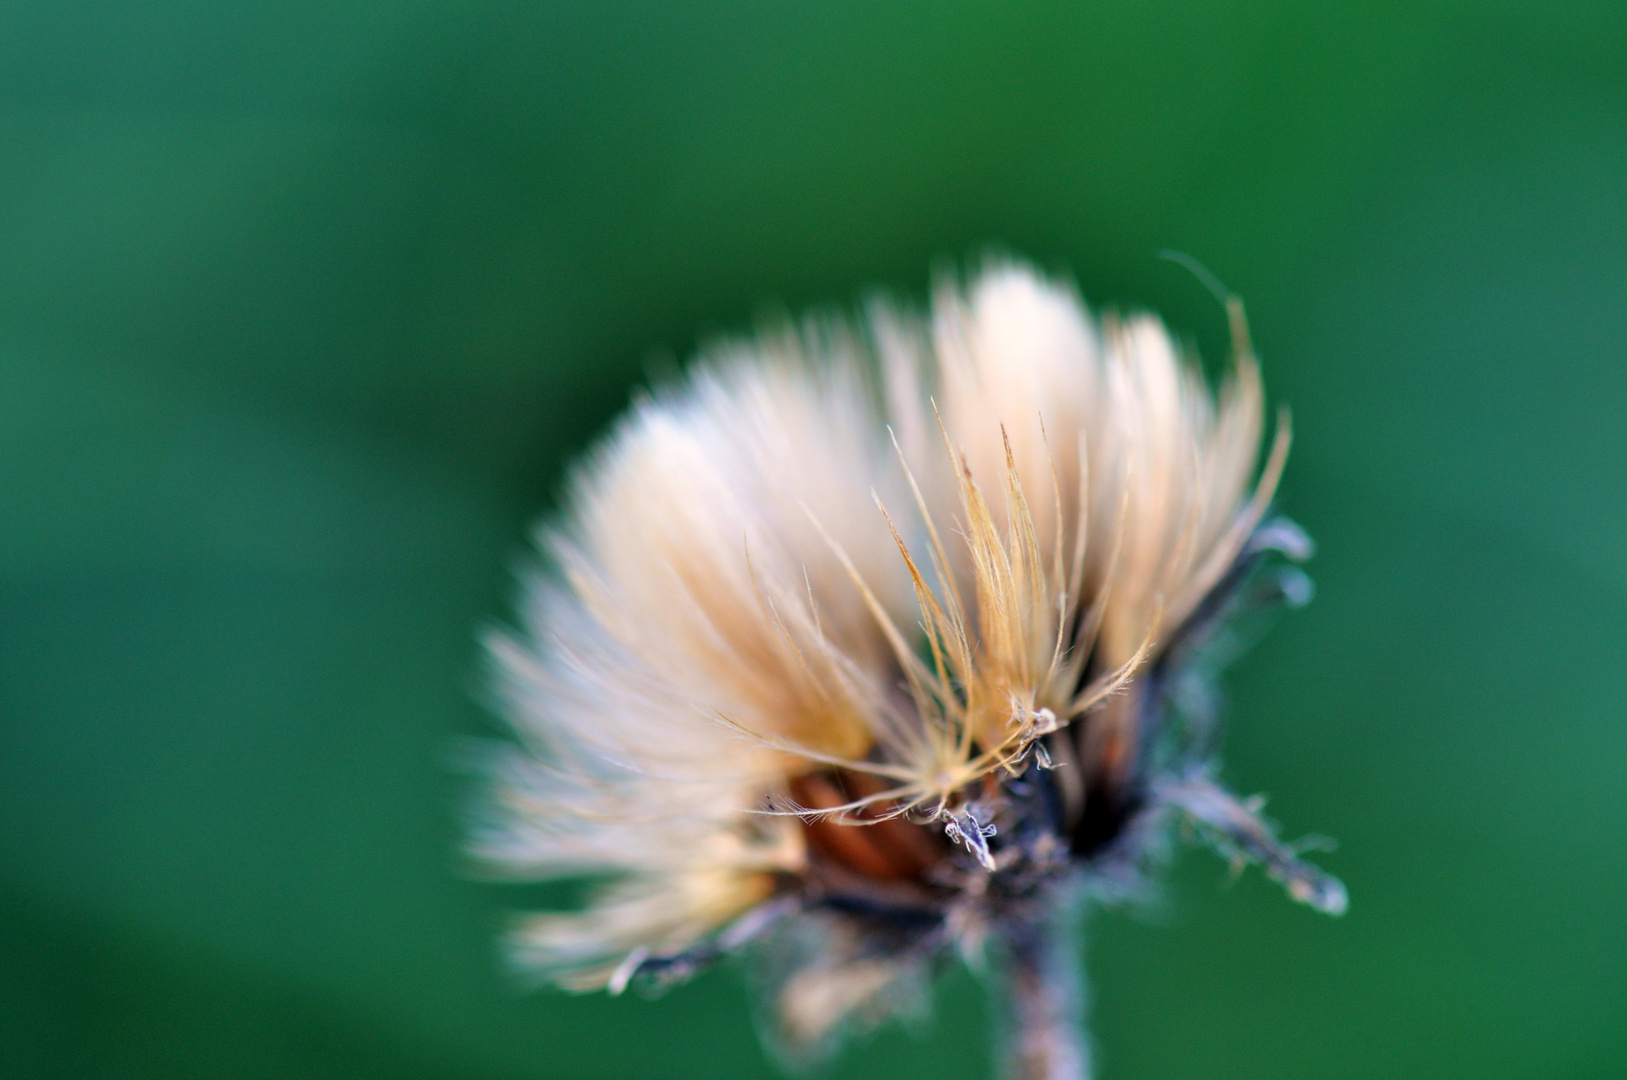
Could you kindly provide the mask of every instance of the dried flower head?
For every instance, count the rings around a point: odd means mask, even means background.
[[[575,476],[566,514],[539,538],[550,567],[528,583],[517,632],[491,636],[505,711],[521,741],[497,763],[493,812],[475,840],[480,858],[517,879],[594,875],[604,882],[583,910],[530,915],[513,935],[519,962],[573,990],[667,985],[748,945],[756,957],[768,1040],[793,1059],[825,1051],[843,1031],[915,1006],[945,956],[995,957],[1008,1009],[1007,1059],[1014,1077],[1083,1077],[1070,923],[1080,900],[1133,893],[1183,820],[1236,862],[1257,861],[1298,900],[1338,914],[1346,894],[1215,780],[1213,672],[1238,609],[1306,598],[1309,584],[1291,565],[1310,551],[1300,530],[1268,512],[1290,441],[1284,414],[1262,463],[1263,393],[1239,306],[1231,301],[1234,363],[1217,397],[1154,317],[1092,320],[1072,291],[1017,263],[995,263],[966,287],[942,286],[928,318],[873,304],[860,325],[828,319],[711,349],[683,380],[641,402]]]

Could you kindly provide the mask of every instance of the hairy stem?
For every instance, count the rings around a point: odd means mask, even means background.
[[[1089,1054],[1082,1031],[1083,993],[1082,974],[1073,905],[1063,905],[1041,917],[1008,924],[1003,935],[1008,1017],[1005,1039],[1004,1080],[1089,1080]]]

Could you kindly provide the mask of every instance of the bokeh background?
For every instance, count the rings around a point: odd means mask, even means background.
[[[1294,407],[1298,437],[1283,500],[1319,541],[1316,603],[1284,620],[1235,671],[1227,774],[1240,790],[1269,792],[1288,833],[1331,833],[1354,904],[1339,922],[1292,905],[1254,871],[1232,886],[1212,855],[1186,854],[1161,909],[1099,916],[1089,926],[1093,1013],[1104,1078],[1615,1077],[1627,1074],[1627,93],[1627,11],[1618,4],[1202,2],[902,3],[188,0],[13,0],[0,7],[0,1074],[10,1077],[750,1078],[774,1076],[752,1037],[739,978],[719,972],[657,1002],[518,993],[491,944],[504,913],[536,894],[471,881],[460,871],[456,739],[496,729],[481,707],[477,628],[505,615],[530,522],[553,505],[564,468],[645,380],[766,311],[852,305],[873,285],[919,300],[937,268],[1001,246],[1073,275],[1094,304],[1156,308],[1211,358],[1225,350],[1219,306],[1159,249],[1191,252],[1247,299],[1272,396]],[[844,1057],[834,1077],[981,1078],[988,1070],[980,992],[964,973],[945,982],[936,1026],[885,1032]]]

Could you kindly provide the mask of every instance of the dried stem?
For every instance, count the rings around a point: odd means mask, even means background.
[[[1078,944],[1076,905],[1062,904],[1031,919],[1015,920],[1004,927],[1003,938],[1008,1017],[1005,1036],[1003,1077],[1007,1080],[1088,1080],[1091,1065],[1082,1027],[1083,995],[1082,963]]]

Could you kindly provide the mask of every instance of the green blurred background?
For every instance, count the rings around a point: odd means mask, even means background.
[[[460,876],[454,740],[494,728],[480,706],[476,628],[506,612],[529,521],[551,506],[564,468],[651,372],[772,309],[853,304],[873,284],[920,299],[935,267],[1001,246],[1073,274],[1094,303],[1157,308],[1213,358],[1225,347],[1220,309],[1162,248],[1193,253],[1247,299],[1273,397],[1293,405],[1298,435],[1284,502],[1320,542],[1317,602],[1287,619],[1235,670],[1228,775],[1244,791],[1266,790],[1288,833],[1331,833],[1354,904],[1341,922],[1314,917],[1253,872],[1231,887],[1211,855],[1184,856],[1162,908],[1091,923],[1092,1010],[1105,1078],[1621,1077],[1627,1067],[1627,8],[1612,4],[1206,2],[930,3],[172,2],[11,0],[0,11],[0,1067],[5,1077],[767,1078],[737,977],[718,972],[656,1003],[516,992],[491,941],[505,911],[536,896]],[[978,1078],[988,1070],[980,992],[964,973],[944,984],[936,1027],[884,1033],[845,1056],[835,1077]]]

